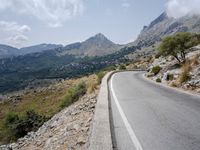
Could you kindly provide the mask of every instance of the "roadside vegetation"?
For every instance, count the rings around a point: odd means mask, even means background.
[[[166,77],[167,81],[173,81],[174,77],[174,75],[172,74],[167,74],[167,79]]]
[[[161,42],[157,48],[157,53],[155,54],[154,61],[150,64],[154,64],[149,67],[148,72],[146,76],[156,81],[157,82],[162,82],[171,86],[174,87],[182,88],[186,90],[190,90],[194,92],[200,93],[199,71],[200,65],[200,50],[198,45],[200,44],[200,34],[182,32],[163,38]]]
[[[117,69],[116,66],[110,66],[108,67],[107,67],[96,73],[97,79],[97,84],[101,84],[103,77],[109,72],[113,71]]]
[[[15,96],[9,101],[0,104],[0,145],[9,143],[14,142],[19,138],[24,136],[31,131],[35,131],[54,115],[64,108],[67,107],[78,100],[83,95],[88,92],[92,92],[98,88],[97,81],[97,75],[91,75],[80,78],[67,80],[57,83],[46,88],[39,89],[27,91],[26,93],[20,96]]]
[[[67,93],[64,97],[60,106],[61,110],[62,109],[70,105],[75,102],[82,96],[87,92],[85,91],[87,91],[85,82],[82,81],[77,85],[68,89]]]
[[[180,84],[184,83],[190,79],[190,72],[192,69],[190,61],[188,61],[184,63],[181,68],[181,73],[179,78],[179,82]]]
[[[102,79],[106,73],[111,71],[116,70],[117,66],[110,66],[103,69],[95,74],[79,78],[71,79],[56,83],[49,86],[49,87],[30,90],[20,96],[14,96],[8,101],[0,103],[0,145],[9,143],[14,142],[19,138],[24,136],[31,131],[35,131],[54,115],[64,108],[69,106],[76,101],[86,93],[91,93],[98,89]]]
[[[161,83],[162,82],[160,78],[157,78],[156,81],[157,83]]]
[[[160,72],[162,68],[160,66],[157,66],[153,67],[151,72],[155,75],[156,75]]]
[[[182,32],[174,35],[165,37],[162,41],[158,49],[158,53],[159,57],[160,55],[165,57],[169,56],[173,56],[179,63],[180,64],[185,63],[186,59],[186,55],[189,49],[199,44],[200,42],[200,35],[198,34],[194,34],[186,32]]]
[[[119,70],[126,70],[126,66],[123,64],[122,63],[119,67]]]
[[[44,116],[38,114],[33,110],[28,110],[30,111],[26,111],[26,113],[20,116],[20,115],[14,112],[10,112],[6,115],[4,127],[6,128],[4,128],[6,132],[6,133],[4,136],[8,138],[7,140],[11,141],[15,141],[19,138],[25,136],[28,132],[32,131],[36,131],[44,122],[48,120],[48,118]]]

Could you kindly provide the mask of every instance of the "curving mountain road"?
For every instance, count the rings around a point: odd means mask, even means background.
[[[114,149],[123,150],[200,150],[200,97],[192,95],[169,88],[152,83],[143,77],[143,72],[123,72],[114,74],[111,79],[109,85],[110,89],[112,133],[113,137]]]

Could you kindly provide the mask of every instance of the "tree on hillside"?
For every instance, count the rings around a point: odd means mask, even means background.
[[[186,54],[187,50],[199,44],[200,42],[200,40],[199,35],[186,32],[182,32],[171,36],[165,37],[162,41],[160,45],[158,51],[159,49],[159,54],[163,56],[170,56],[170,55],[176,58],[179,63],[184,63],[186,59]]]

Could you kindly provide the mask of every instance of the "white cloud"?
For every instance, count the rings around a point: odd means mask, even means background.
[[[26,38],[26,36],[22,34],[17,34],[19,35],[14,35],[6,39],[8,42],[8,44],[18,47],[23,46],[21,45],[29,40],[27,36]]]
[[[20,25],[15,22],[12,22],[0,21],[0,39],[1,43],[10,45],[18,47],[22,47],[21,46],[28,41],[28,37],[26,36],[26,32],[27,33],[32,29],[29,26],[25,25]]]
[[[167,5],[166,3],[167,11],[168,16],[176,18],[182,17],[186,15],[191,15],[200,14],[200,0],[168,0]]]
[[[46,23],[51,27],[57,27],[62,26],[65,21],[72,18],[83,14],[84,8],[83,1],[86,1],[84,0],[0,0],[0,11],[6,11],[6,9],[8,9],[16,13],[22,14],[26,14],[31,15]]]
[[[25,25],[24,25],[19,28],[18,29],[19,32],[27,32],[31,30],[31,28],[29,26]]]

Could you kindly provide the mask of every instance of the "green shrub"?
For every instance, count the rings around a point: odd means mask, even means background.
[[[119,66],[119,70],[126,70],[126,66],[122,64]]]
[[[162,68],[160,66],[156,66],[154,67],[153,67],[151,72],[155,74],[153,75],[156,75],[160,72]]]
[[[38,114],[34,111],[32,110],[28,110],[25,115],[20,117],[16,114],[12,112],[8,113],[7,117],[6,118],[5,126],[8,131],[11,135],[10,134],[10,139],[15,140],[26,135],[27,133],[31,131],[35,131],[41,126],[42,126],[45,121],[47,121],[48,118],[45,117]]]
[[[101,82],[103,78],[107,72],[105,71],[101,71],[96,74],[98,82],[98,84],[101,84]]]
[[[174,75],[172,74],[167,74],[167,81],[172,81],[174,79]]]
[[[7,116],[6,114],[6,119],[5,120],[6,126],[14,122],[19,119],[19,116],[14,112],[8,112]]]
[[[116,66],[110,66],[105,68],[101,71],[109,72],[115,70],[116,70]]]
[[[161,79],[159,77],[158,79],[157,77],[156,82],[161,83]]]
[[[62,108],[66,107],[78,100],[79,98],[85,94],[87,90],[85,82],[80,82],[78,85],[73,87],[69,89],[62,102],[60,106]]]

